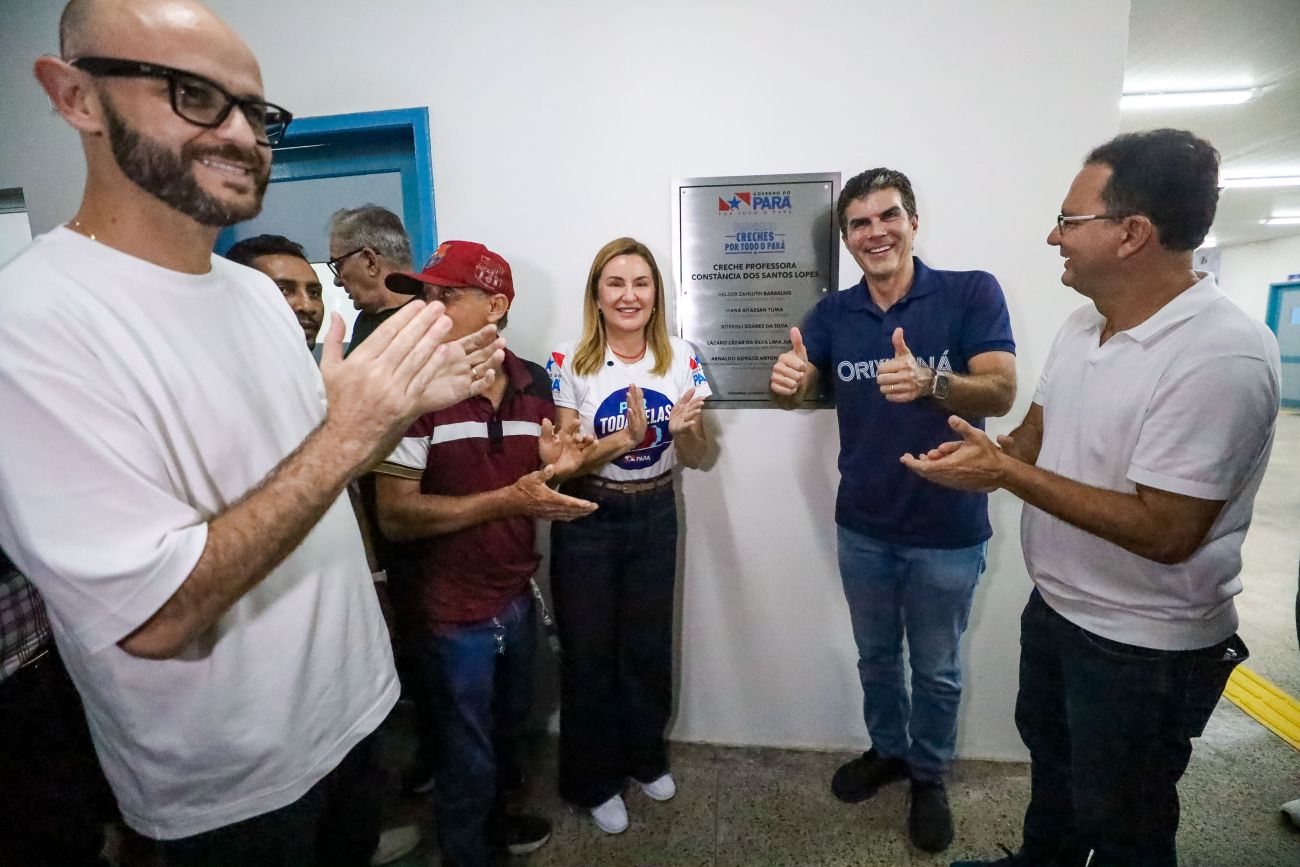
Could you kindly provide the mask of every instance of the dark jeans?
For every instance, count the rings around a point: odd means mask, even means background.
[[[117,816],[116,805],[95,756],[80,699],[52,643],[46,654],[0,682],[0,864],[16,867],[74,867],[97,864],[104,839],[102,824]]]
[[[585,484],[570,485],[565,492],[597,502],[601,508],[585,518],[552,525],[552,590],[562,648],[559,786],[561,796],[578,807],[594,807],[620,792],[627,777],[650,783],[668,770],[668,751],[665,734],[672,707],[672,635],[677,539],[676,501],[672,485],[653,491],[626,494]]]
[[[169,867],[231,867],[235,865],[257,865],[261,867],[368,867],[380,834],[380,811],[385,779],[378,766],[379,753],[377,733],[372,733],[353,747],[340,764],[291,805],[252,818],[186,838],[158,842],[162,862]]]
[[[493,842],[504,814],[504,801],[520,781],[519,744],[531,708],[536,637],[532,595],[526,590],[493,618],[426,633],[420,640],[420,657],[426,693],[432,698],[437,740],[441,743],[435,774],[435,820],[444,867],[486,867],[492,862]]]
[[[1210,647],[1191,651],[1161,651],[1108,640],[1072,624],[1048,606],[1035,589],[1022,615],[1020,681],[1015,715],[1019,732],[1031,755],[1031,800],[1025,816],[1023,854],[1032,864],[1082,867],[1093,849],[1092,867],[1176,867],[1176,835],[1179,819],[1178,783],[1190,760],[1193,738],[1200,737],[1234,667],[1249,654],[1237,635]]]

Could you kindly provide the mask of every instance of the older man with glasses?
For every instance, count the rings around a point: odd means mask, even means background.
[[[451,324],[438,303],[414,302],[375,331],[363,349],[341,358],[342,321],[333,319],[320,370],[303,350],[303,332],[269,280],[211,253],[220,229],[258,214],[269,175],[270,149],[290,115],[264,100],[257,61],[234,32],[193,0],[72,0],[60,21],[61,57],[40,57],[34,70],[52,105],[80,135],[88,172],[82,206],[68,224],[42,235],[0,272],[0,545],[43,595],[66,666],[84,702],[92,738],[126,823],[158,844],[161,860],[170,865],[369,864],[377,844],[380,788],[374,733],[398,697],[391,652],[350,506],[341,493],[349,481],[388,452],[411,420],[459,401],[491,384],[502,351],[493,329],[446,343]]]
[[[412,258],[409,237],[398,216],[388,209],[375,205],[339,210],[331,216],[329,245],[330,255],[327,265],[335,277],[335,285],[344,289],[360,312],[353,326],[349,351],[361,344],[378,326],[410,300],[410,296],[394,292],[385,284],[389,275],[412,270]]]

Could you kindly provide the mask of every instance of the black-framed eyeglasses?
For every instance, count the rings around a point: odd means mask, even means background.
[[[215,128],[223,124],[233,108],[238,107],[261,145],[273,146],[279,143],[293,117],[292,113],[277,105],[258,99],[236,97],[216,82],[195,73],[158,64],[125,59],[102,57],[85,57],[72,61],[71,65],[95,77],[144,78],[159,78],[167,80],[172,110],[181,118],[200,127]]]
[[[326,265],[335,277],[338,277],[340,273],[341,263],[348,258],[362,252],[368,248],[363,246],[349,252],[327,260]]]
[[[1059,232],[1064,233],[1067,226],[1074,225],[1096,220],[1106,220],[1111,221],[1124,219],[1126,215],[1108,214],[1078,215],[1072,215],[1058,214],[1056,218],[1057,227]]]

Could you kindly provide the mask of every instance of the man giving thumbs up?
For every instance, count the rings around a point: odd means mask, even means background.
[[[999,283],[988,273],[933,271],[911,254],[919,221],[910,182],[901,172],[875,168],[848,181],[836,205],[844,244],[864,273],[862,281],[819,302],[801,329],[791,329],[791,347],[775,363],[769,384],[777,405],[794,409],[824,381],[835,399],[840,429],[840,483],[836,506],[839,564],[858,649],[865,721],[874,748],[838,769],[831,783],[832,793],[845,802],[864,801],[889,782],[911,779],[910,838],[919,849],[938,852],[948,846],[954,833],[943,781],[954,754],[961,683],[958,652],[990,532],[985,494],[928,485],[898,462],[900,455],[952,439],[947,419],[955,413],[982,427],[982,417],[1007,413],[1015,394],[1014,341]],[[904,687],[902,646],[906,635],[912,669],[910,697]]]

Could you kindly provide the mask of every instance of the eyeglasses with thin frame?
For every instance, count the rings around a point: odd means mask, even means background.
[[[340,276],[341,263],[348,258],[362,252],[368,248],[363,246],[349,252],[327,260],[326,264],[332,274],[336,277]]]
[[[216,82],[195,73],[158,64],[125,59],[102,57],[84,57],[73,61],[71,65],[95,77],[140,78],[159,78],[167,80],[171,105],[175,114],[193,125],[211,129],[222,126],[233,108],[238,107],[261,145],[274,146],[280,142],[293,116],[287,109],[259,99],[236,97]]]
[[[1072,215],[1058,214],[1056,218],[1057,227],[1059,232],[1064,233],[1067,226],[1074,225],[1096,220],[1105,220],[1112,221],[1124,219],[1124,215],[1108,214],[1078,215]]]
[[[460,287],[438,286],[426,283],[425,290],[425,301],[438,301],[449,307],[458,297],[468,293],[487,294],[484,290],[474,287]]]

